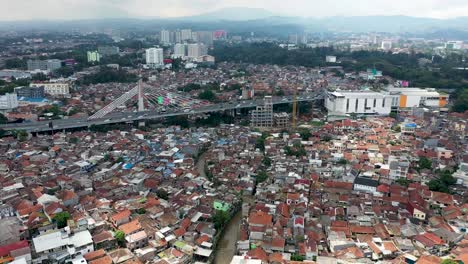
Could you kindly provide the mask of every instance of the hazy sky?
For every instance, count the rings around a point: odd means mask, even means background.
[[[373,15],[405,15],[423,17],[446,18],[461,16],[468,16],[468,0],[0,0],[0,20],[58,19],[69,19],[115,17],[173,17],[195,15],[227,7],[245,7],[264,8],[278,15],[289,15],[309,17],[337,16],[335,15],[350,16]]]

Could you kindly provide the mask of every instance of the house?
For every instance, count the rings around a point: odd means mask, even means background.
[[[140,232],[133,233],[125,237],[126,243],[127,248],[131,250],[132,250],[144,247],[146,246],[148,242],[148,238],[146,232],[144,231],[138,231]]]
[[[59,196],[62,201],[63,205],[67,207],[70,206],[74,206],[78,204],[79,200],[79,199],[78,195],[74,192],[70,190],[64,190]]]
[[[424,221],[426,218],[426,210],[421,206],[412,201],[407,204],[407,208],[408,212],[413,216],[411,217]]]
[[[377,193],[378,181],[365,177],[356,177],[353,184],[353,190],[358,191],[373,193]]]
[[[444,255],[448,250],[448,246],[445,242],[445,241],[441,239],[436,235],[432,233],[428,232],[427,232],[423,234],[420,234],[414,237],[413,240],[416,246],[423,248],[431,254],[433,255],[440,256]]]
[[[119,226],[119,230],[123,231],[125,235],[130,235],[135,233],[141,230],[142,228],[138,219],[137,219],[130,222],[123,224]]]
[[[116,227],[117,227],[123,224],[130,222],[130,218],[131,214],[130,210],[124,210],[122,211],[117,213],[113,215],[112,214],[111,220],[112,224]]]
[[[24,258],[28,261],[31,261],[31,252],[28,241],[24,240],[23,240],[21,241],[20,241],[0,246],[0,262],[5,263],[3,262],[8,262],[13,261],[17,259]]]
[[[113,236],[109,231],[105,230],[103,230],[103,231],[97,234],[93,235],[92,239],[93,239],[95,249],[101,249],[110,250],[116,248],[117,244],[117,242]]]

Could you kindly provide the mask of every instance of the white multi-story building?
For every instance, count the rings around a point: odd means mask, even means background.
[[[171,42],[170,35],[170,31],[166,30],[161,30],[160,35],[160,39],[162,44],[170,44]]]
[[[172,57],[175,58],[182,58],[186,57],[186,45],[184,44],[178,43],[174,45],[174,52]]]
[[[432,88],[423,89],[419,88],[399,87],[392,87],[387,89],[390,94],[396,95],[397,101],[396,106],[400,108],[425,107],[444,107],[447,105],[449,96],[446,94],[442,94],[438,92]]]
[[[154,68],[155,67],[159,67],[163,65],[164,63],[163,49],[161,48],[148,48],[150,49],[146,49],[146,64],[150,67]]]
[[[389,50],[392,49],[392,41],[390,40],[383,40],[381,44],[381,49],[385,50]]]
[[[73,259],[78,256],[82,256],[90,252],[94,251],[92,236],[88,230],[79,232],[72,235],[60,230],[55,232],[43,234],[33,238],[34,252],[33,263],[40,263],[46,260],[55,261],[59,262]]]
[[[329,63],[336,63],[337,59],[336,56],[326,56],[326,62]]]
[[[181,32],[181,41],[185,41],[192,40],[192,33],[191,29],[182,29]]]
[[[372,115],[388,115],[391,111],[391,104],[392,96],[388,94],[370,91],[337,91],[335,92],[329,92],[325,104],[330,116],[331,115],[357,114]]]
[[[6,111],[11,110],[18,107],[18,103],[17,94],[13,93],[6,93],[5,95],[1,95],[0,98],[0,111]]]
[[[205,45],[200,43],[196,43],[194,44],[188,44],[188,49],[187,47],[188,52],[187,53],[189,58],[197,58],[204,55],[207,55],[207,49]]]
[[[43,83],[33,83],[29,85],[32,87],[44,87],[44,91],[45,93],[53,96],[64,95],[68,95],[69,93],[69,84],[64,82],[45,82]]]

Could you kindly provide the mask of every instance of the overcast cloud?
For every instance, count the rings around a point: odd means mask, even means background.
[[[309,17],[340,16],[389,15],[404,15],[421,17],[450,18],[461,16],[468,16],[468,0],[0,0],[0,20],[60,19],[76,19],[122,17],[175,17],[196,15],[227,7],[246,7],[263,8],[279,15],[285,15]]]

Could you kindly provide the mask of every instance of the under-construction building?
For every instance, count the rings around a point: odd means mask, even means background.
[[[263,103],[257,105],[256,109],[252,111],[251,112],[251,125],[254,127],[264,128],[268,128],[273,127],[274,123],[273,114],[273,110],[272,97],[270,96],[265,96],[263,100]]]
[[[274,126],[277,128],[286,128],[290,126],[290,116],[289,114],[285,112],[280,112],[282,113],[275,113],[273,117],[274,121]]]

